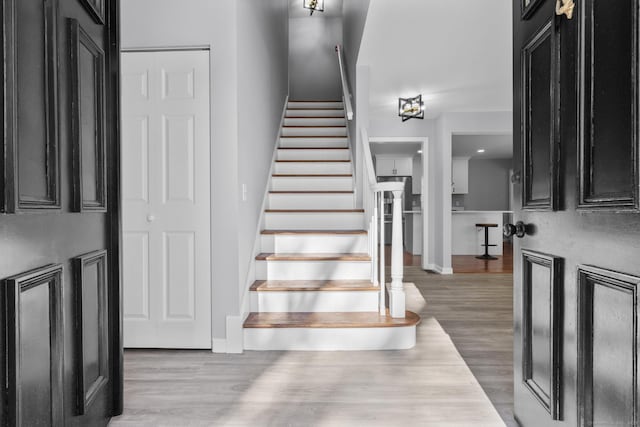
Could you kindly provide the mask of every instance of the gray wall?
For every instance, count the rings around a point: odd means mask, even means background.
[[[512,166],[512,159],[482,159],[472,158],[469,162],[469,194],[462,195],[464,210],[509,210],[509,171]],[[454,196],[453,203],[459,200],[460,196]]]
[[[290,17],[289,24],[289,83],[290,99],[295,100],[338,100],[342,98],[342,92],[339,69],[334,45],[342,44],[342,17],[327,17],[320,12],[316,12],[313,16],[295,17]],[[302,2],[300,2],[291,7],[301,7]]]
[[[348,123],[349,133],[351,137],[351,144],[353,145],[357,143],[359,136],[357,132],[357,105],[356,100],[359,95],[357,92],[356,77],[356,65],[370,3],[370,0],[359,0],[357,1],[347,0],[343,2],[343,50],[344,62],[350,91],[352,95],[352,106],[354,110],[354,119]],[[357,160],[358,150],[353,148],[352,152],[354,163],[358,164]]]
[[[252,281],[250,267],[254,262],[255,256],[253,252],[256,241],[256,234],[262,212],[262,204],[269,177],[269,173],[276,141],[280,130],[280,123],[288,88],[288,0],[257,1],[253,0],[236,0],[238,5],[238,183],[237,194],[241,194],[241,184],[247,184],[247,201],[240,200],[238,236],[239,241],[240,299],[246,291],[247,280]],[[245,111],[248,103],[251,111]]]
[[[248,274],[250,253],[258,226],[258,217],[266,186],[266,176],[269,168],[283,104],[287,91],[288,70],[287,57],[287,33],[288,7],[286,0],[257,1],[247,0],[125,0],[121,7],[122,24],[121,35],[123,48],[171,47],[180,46],[211,46],[211,154],[212,204],[212,318],[214,339],[226,339],[226,316],[240,315],[241,300]],[[243,183],[249,185],[247,202],[242,202],[240,188]],[[247,99],[251,99],[252,110],[246,111]]]

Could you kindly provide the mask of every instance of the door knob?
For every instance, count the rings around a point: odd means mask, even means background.
[[[519,238],[523,238],[527,233],[527,226],[522,221],[518,221],[515,225],[508,223],[504,225],[503,229],[503,233],[505,237],[510,237],[514,235]]]
[[[155,220],[155,216],[150,214],[148,216],[147,214],[146,220],[147,218],[147,222],[153,222]]]

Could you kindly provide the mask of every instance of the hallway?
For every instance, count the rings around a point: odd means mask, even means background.
[[[246,352],[241,355],[212,354],[205,351],[182,351],[138,350],[125,352],[125,414],[113,420],[111,426],[167,426],[187,423],[192,426],[261,426],[265,425],[344,426],[359,425],[386,426],[418,424],[430,426],[464,425],[485,426],[503,425],[486,396],[486,392],[503,417],[511,417],[511,375],[510,282],[507,275],[474,275],[440,276],[425,273],[417,267],[406,267],[406,281],[415,283],[427,300],[426,307],[416,288],[408,286],[408,307],[421,315],[424,320],[418,328],[418,344],[414,349],[405,351],[353,352]],[[481,384],[470,374],[469,367]]]

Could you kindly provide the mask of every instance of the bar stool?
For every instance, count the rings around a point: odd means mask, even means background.
[[[489,228],[498,227],[498,224],[492,223],[478,223],[474,226],[484,228],[484,243],[485,251],[483,255],[475,257],[478,259],[490,260],[494,260],[499,259],[489,255],[488,250],[489,246],[498,246],[495,244],[489,244]]]

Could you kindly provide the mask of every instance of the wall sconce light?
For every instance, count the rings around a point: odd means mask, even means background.
[[[399,115],[402,119],[403,122],[408,120],[412,118],[424,119],[424,104],[422,100],[422,94],[412,98],[399,98]]]
[[[318,11],[323,12],[324,10],[324,0],[303,0],[303,7],[311,10],[310,15],[310,16],[313,15],[314,11]]]

